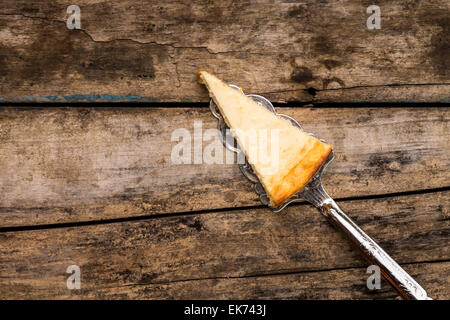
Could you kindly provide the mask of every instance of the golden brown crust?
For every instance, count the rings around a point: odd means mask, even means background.
[[[282,183],[278,183],[271,188],[270,193],[273,202],[272,205],[276,207],[280,206],[283,203],[290,198],[304,187],[321,167],[328,157],[332,150],[332,146],[324,143],[317,140],[314,142],[314,146],[308,152],[286,176],[282,179]]]

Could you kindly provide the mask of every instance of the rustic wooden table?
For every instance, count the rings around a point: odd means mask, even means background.
[[[337,156],[324,177],[324,185],[345,211],[437,299],[450,299],[449,152],[450,88],[449,1],[377,1],[381,11],[381,29],[369,30],[366,25],[368,1],[212,1],[115,1],[79,0],[81,29],[67,29],[67,0],[37,1],[3,0],[0,4],[0,276],[0,298],[145,298],[196,298],[387,299],[400,297],[383,281],[380,290],[370,291],[366,285],[368,265],[354,247],[312,207],[303,202],[289,207],[281,214],[275,214],[263,207],[236,165],[172,164],[173,131],[183,127],[193,132],[194,121],[202,121],[204,130],[217,126],[207,107],[209,101],[206,90],[195,81],[195,70],[205,68],[253,93],[261,94],[272,100],[280,112],[293,116],[308,130],[334,144]],[[81,289],[69,290],[66,281],[70,264],[81,267]]]

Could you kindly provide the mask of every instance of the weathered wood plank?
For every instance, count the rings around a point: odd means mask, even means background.
[[[0,101],[208,101],[206,90],[196,83],[195,72],[198,68],[206,68],[215,72],[226,80],[241,86],[248,92],[259,93],[279,102],[294,100],[320,102],[353,101],[386,101],[449,102],[450,83],[449,50],[450,6],[446,0],[420,2],[407,0],[381,1],[377,3],[381,9],[381,30],[367,30],[367,8],[373,2],[352,0],[311,2],[279,1],[232,1],[208,2],[197,0],[187,3],[183,1],[145,1],[133,0],[124,2],[90,0],[78,1],[81,11],[81,30],[69,30],[66,26],[68,2],[59,0],[31,2],[22,0],[4,0],[0,5]]]
[[[337,270],[291,274],[236,278],[219,278],[154,284],[150,283],[127,286],[120,286],[104,287],[93,289],[83,287],[79,290],[69,290],[62,288],[50,291],[33,287],[26,287],[15,284],[3,288],[0,292],[2,299],[206,299],[332,299],[402,299],[383,278],[380,290],[371,291],[367,289],[366,283],[368,275],[365,268],[353,268],[351,269]],[[450,263],[446,262],[436,263],[421,263],[402,266],[420,283],[425,284],[428,295],[435,300],[448,300],[450,296],[448,289],[450,285]]]
[[[197,210],[204,210],[260,204],[251,184],[242,175],[236,164],[173,164],[171,158],[172,148],[179,143],[170,139],[175,129],[186,128],[194,136],[193,121],[202,121],[203,129],[214,128],[217,122],[206,109],[196,108],[6,108],[0,108],[0,227],[95,220]],[[348,108],[310,109],[284,108],[280,111],[290,115],[302,122],[306,131],[315,133],[334,145],[337,157],[328,170],[323,181],[330,194],[337,198],[373,195],[447,187],[450,180],[448,151],[450,147],[448,128],[450,109],[446,108]],[[211,143],[203,142],[203,151]],[[225,150],[220,144],[217,150]]]
[[[296,272],[307,272],[367,266],[358,251],[312,207],[306,204],[288,207],[284,215],[275,214],[265,209],[199,214],[96,225],[0,233],[0,298],[31,297],[123,297],[205,297],[209,293],[214,297],[298,297],[313,298],[368,297],[360,270],[324,272],[284,277],[224,280],[229,277],[244,277]],[[449,210],[450,191],[438,193],[341,202],[341,207],[399,263],[411,263],[448,260],[450,256],[449,235]],[[438,297],[448,297],[448,262],[440,265],[424,265],[410,269],[423,280],[422,285]],[[66,289],[67,267],[73,264],[81,267],[82,291],[70,291]],[[177,294],[177,288],[183,288],[182,283],[165,285],[166,282],[209,279],[201,282],[201,290],[194,288],[199,282],[188,284]],[[241,280],[243,288],[230,291]],[[380,297],[391,297],[392,293],[384,292]]]
[[[224,278],[156,284],[150,284],[127,286],[121,286],[93,291],[86,290],[71,294],[67,292],[61,292],[64,298],[103,299],[250,299],[359,299],[402,299],[398,295],[383,278],[380,290],[370,291],[367,287],[366,283],[368,276],[365,268],[352,269],[312,272],[296,274],[241,278]],[[450,262],[405,265],[404,267],[418,282],[426,285],[428,295],[434,299],[448,300],[450,296]],[[63,298],[59,296],[48,296],[46,292],[33,291],[21,297],[25,298],[31,296],[39,298],[42,294],[50,298],[54,297]]]

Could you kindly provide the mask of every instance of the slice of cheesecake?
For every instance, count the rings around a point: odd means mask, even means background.
[[[215,102],[232,133],[267,193],[273,207],[278,207],[304,187],[323,164],[332,150],[332,146],[322,142],[306,133],[294,125],[288,120],[276,115],[239,91],[232,88],[215,76],[203,70],[198,70],[199,82],[205,84],[211,97]]]

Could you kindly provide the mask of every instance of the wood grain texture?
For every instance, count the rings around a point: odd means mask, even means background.
[[[299,274],[261,276],[242,278],[223,278],[189,281],[155,284],[143,284],[102,289],[95,291],[86,290],[76,293],[61,292],[64,298],[71,299],[176,299],[308,299],[338,299],[342,300],[355,299],[402,299],[398,295],[383,278],[380,290],[370,291],[367,287],[366,282],[369,275],[366,268],[352,268],[352,269],[297,273]],[[434,300],[448,300],[450,296],[449,290],[450,282],[450,263],[446,262],[415,264],[403,266],[407,272],[415,278],[420,284],[426,284],[427,292]],[[31,296],[39,297],[38,292],[32,291]]]
[[[283,215],[273,213],[266,209],[260,209],[198,214],[76,227],[0,233],[0,298],[7,298],[79,298],[183,298],[223,298],[227,297],[246,298],[352,298],[371,297],[364,288],[364,270],[335,270],[368,266],[358,252],[340,232],[336,230],[310,205],[289,206]],[[342,208],[396,260],[402,264],[436,261],[448,261],[441,264],[424,264],[406,267],[422,281],[423,287],[439,298],[448,298],[450,248],[448,241],[450,233],[449,210],[450,191],[437,193],[394,197],[369,200],[341,201]],[[73,263],[81,267],[82,291],[69,291],[66,287],[66,268]],[[385,298],[393,296],[392,292],[383,291],[379,297]],[[281,273],[302,273],[306,274],[274,276]]]
[[[339,102],[383,101],[388,102],[449,102],[450,83],[449,50],[450,6],[447,0],[419,1],[402,0],[378,1],[381,11],[381,30],[367,30],[367,8],[373,2],[352,0],[340,1],[301,2],[291,1],[179,1],[115,1],[81,0],[77,2],[81,9],[81,30],[70,30],[66,27],[67,1],[56,0],[31,3],[23,0],[3,0],[0,6],[0,79],[3,84],[0,88],[0,101],[208,101],[207,92],[196,83],[195,72],[198,68],[209,69],[228,81],[239,85],[248,92],[263,94],[274,101]]]
[[[190,280],[175,282],[138,284],[134,285],[120,285],[108,287],[100,287],[95,289],[83,287],[79,290],[69,290],[59,287],[49,292],[47,289],[38,288],[31,285],[27,286],[15,285],[3,288],[0,293],[3,299],[133,299],[202,299],[206,300],[213,299],[318,299],[346,300],[351,299],[394,299],[399,300],[400,296],[393,290],[387,282],[382,278],[380,290],[371,291],[367,289],[366,282],[369,275],[364,268],[350,268],[350,269],[261,276],[238,278],[218,278],[199,280]],[[450,262],[435,262],[404,265],[403,268],[420,283],[426,284],[427,294],[435,300],[448,300],[450,296],[448,288],[450,284]],[[64,281],[62,275],[60,281]]]
[[[178,140],[172,142],[172,134],[177,129],[186,128],[194,140],[194,121],[201,121],[204,129],[216,127],[216,120],[205,108],[11,108],[0,108],[0,223],[1,227],[86,221],[224,208],[261,205],[251,183],[244,178],[236,164],[174,164],[170,156]],[[324,176],[324,185],[331,195],[338,198],[375,195],[447,187],[450,179],[448,151],[450,147],[448,128],[450,108],[343,108],[315,109],[283,108],[278,111],[292,116],[300,121],[307,132],[313,132],[335,146],[336,158]],[[203,142],[203,152],[211,144],[211,140]],[[217,150],[225,152],[217,138]],[[194,142],[190,159],[194,160]]]

